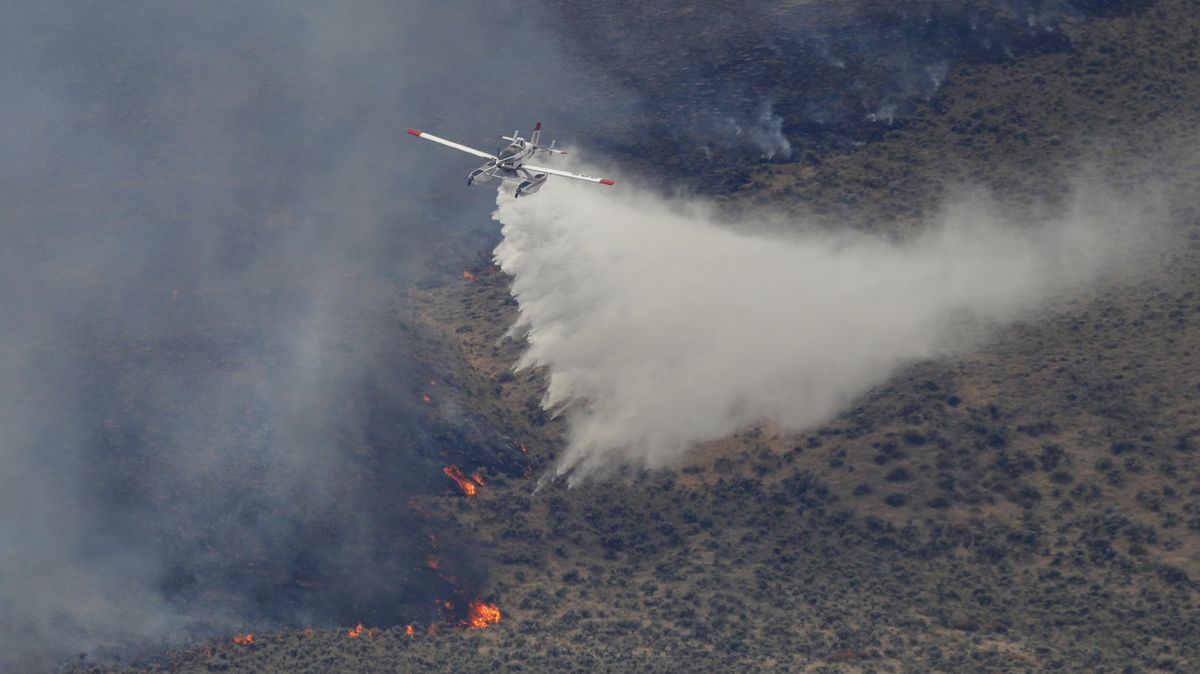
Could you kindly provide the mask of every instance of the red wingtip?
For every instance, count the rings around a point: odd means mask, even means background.
[[[412,128],[408,128],[407,131],[408,134],[416,136],[420,136],[422,133],[420,130]]]
[[[614,185],[616,181],[609,179],[602,179],[598,182],[601,184],[608,185]]]

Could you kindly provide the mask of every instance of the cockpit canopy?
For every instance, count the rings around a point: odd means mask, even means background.
[[[500,158],[504,158],[514,156],[520,153],[523,149],[523,144],[521,143],[513,142],[499,152]]]

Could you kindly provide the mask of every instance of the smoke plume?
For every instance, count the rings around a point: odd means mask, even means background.
[[[719,438],[766,416],[794,430],[822,422],[906,363],[953,353],[980,342],[992,327],[1027,315],[1056,298],[1079,292],[1129,250],[1131,223],[1143,237],[1149,214],[1112,198],[1082,196],[1058,218],[1036,224],[1007,221],[987,199],[965,198],[947,206],[920,234],[900,242],[791,223],[785,233],[761,234],[780,223],[729,221],[710,206],[674,201],[620,185],[610,191],[558,180],[534,198],[515,200],[502,192],[495,217],[503,224],[503,238],[494,258],[513,277],[512,292],[520,304],[520,319],[514,329],[526,334],[529,347],[517,367],[546,367],[550,378],[543,406],[567,413],[571,437],[554,471],[575,480],[622,465],[662,467],[701,441]]]

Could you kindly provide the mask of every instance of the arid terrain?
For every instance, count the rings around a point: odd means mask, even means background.
[[[976,351],[910,366],[827,423],[795,434],[765,421],[700,448],[674,469],[594,480],[569,490],[561,480],[533,489],[563,444],[564,424],[542,411],[543,372],[511,372],[523,343],[505,335],[517,314],[506,277],[483,252],[464,277],[383,299],[371,312],[381,331],[415,316],[413,349],[435,383],[425,391],[431,410],[450,404],[480,416],[512,443],[489,447],[485,460],[454,450],[476,493],[469,497],[449,478],[442,493],[418,496],[409,506],[472,540],[485,575],[476,598],[499,608],[500,621],[475,630],[450,617],[403,625],[303,629],[255,633],[250,644],[223,638],[162,654],[125,668],[84,664],[77,672],[700,672],[1200,672],[1200,316],[1200,128],[1200,15],[1188,0],[1161,0],[1068,25],[1069,48],[1033,49],[1010,61],[954,63],[936,97],[864,143],[814,146],[790,160],[714,167],[707,195],[732,211],[763,208],[893,237],[908,236],[957,188],[977,188],[1029,219],[1066,207],[1081,176],[1097,176],[1132,194],[1158,188],[1171,213],[1173,244],[1146,261],[1146,274],[1106,279],[1090,294],[998,331]],[[380,395],[421,395],[382,388]]]

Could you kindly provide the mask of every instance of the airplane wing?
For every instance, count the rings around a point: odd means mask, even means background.
[[[407,133],[416,137],[432,141],[458,150],[463,152],[487,159],[496,160],[496,156],[454,142],[420,130],[408,128]]]
[[[543,167],[526,164],[522,164],[522,168],[534,172],[543,173],[596,183],[607,185],[614,185],[615,181],[605,178],[599,178]]]

